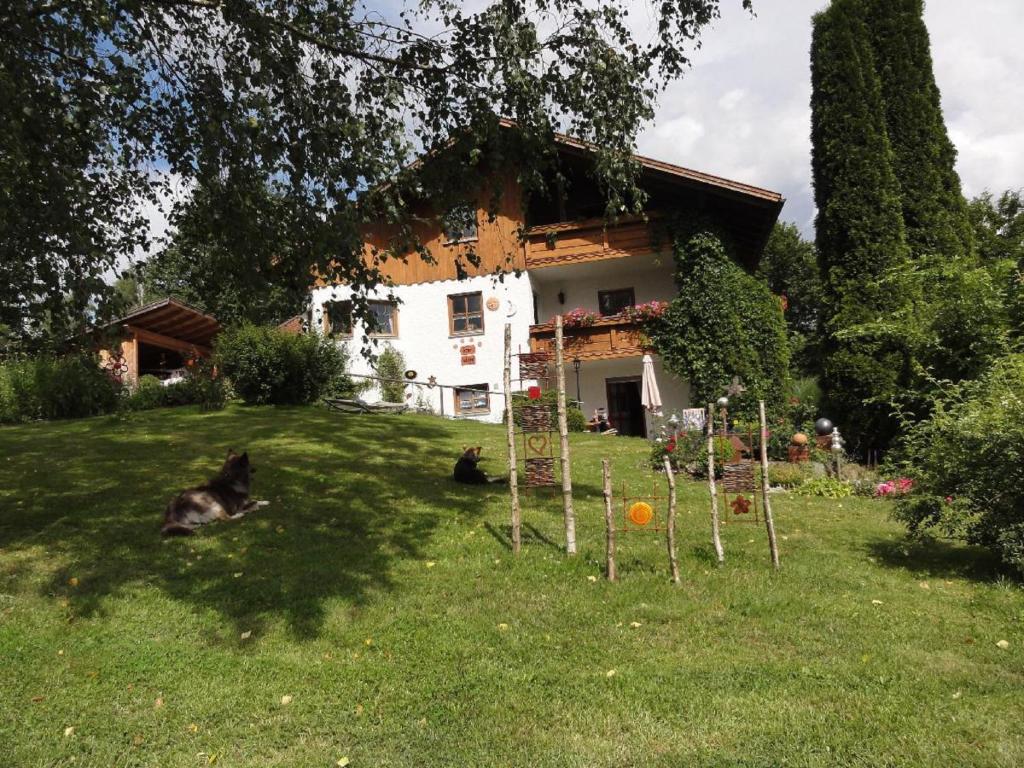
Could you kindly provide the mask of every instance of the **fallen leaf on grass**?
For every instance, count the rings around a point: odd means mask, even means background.
[[[634,621],[630,623],[630,627],[633,628],[638,628],[642,626],[641,622]]]
[[[283,695],[281,698],[281,704],[286,706],[293,702],[293,696],[289,695]]]
[[[952,694],[952,698],[954,699],[958,699],[962,696],[962,692],[959,690]]]
[[[63,732],[64,737],[68,738],[74,735],[75,730],[75,726],[66,726]]]
[[[428,568],[432,568],[436,565],[436,561],[427,561],[424,565]]]
[[[366,646],[372,646],[374,642],[372,638],[367,638],[364,642]]]
[[[359,704],[357,704],[355,708],[355,714],[358,716],[362,716],[364,709],[363,705]]]
[[[69,586],[76,587],[79,585],[79,579],[76,577],[72,577],[68,579],[68,581]]]
[[[141,746],[144,741],[144,737],[140,734],[135,734],[132,741],[134,746]]]
[[[248,630],[246,631],[241,633],[240,635],[240,639],[242,640],[246,640],[250,638],[252,634],[252,630]]]
[[[243,572],[235,572],[234,574],[233,572],[233,577],[237,579],[243,576]]]
[[[509,625],[506,623],[498,623],[497,627],[499,631],[506,631],[509,629]]]
[[[1004,650],[1008,649],[1010,645],[1008,641],[1003,639],[996,643],[996,646],[1001,649]]]
[[[199,729],[198,725],[194,723],[191,723],[188,727],[189,732],[193,733],[197,733]]]
[[[44,701],[45,697],[40,695],[38,696],[33,696],[31,699],[32,702],[37,703]]]
[[[276,527],[276,531],[279,535],[280,534],[284,533],[285,529],[284,527],[280,525]]]
[[[597,580],[597,576],[593,575],[589,575],[588,577],[588,581],[592,582],[596,582]]]
[[[156,709],[160,708],[164,706],[164,701],[162,697],[157,697],[154,703],[154,709]]]
[[[871,601],[873,605],[883,605],[883,601],[876,599],[874,599]]]
[[[59,656],[63,656],[65,652],[64,651],[63,649],[59,649],[57,652],[58,657]]]
[[[919,585],[920,588],[926,590],[930,590],[930,585],[926,582],[920,582]]]
[[[339,758],[336,762],[336,766],[339,768],[345,768],[350,765],[350,759],[344,756]]]
[[[613,669],[606,671],[606,678],[610,678],[616,675],[617,671],[617,670]]]

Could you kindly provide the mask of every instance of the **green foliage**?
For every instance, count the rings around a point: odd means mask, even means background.
[[[923,17],[923,0],[864,0],[863,16],[880,82],[886,129],[892,151],[892,163],[900,188],[900,199],[907,241],[913,258],[938,254],[950,259],[968,256],[972,251],[972,233],[959,178],[955,170],[956,150],[948,136],[941,109],[939,92],[933,72],[929,36]]]
[[[974,229],[974,236],[980,263],[989,271],[993,282],[1000,290],[1008,317],[1009,331],[1018,349],[1024,336],[1024,281],[1020,278],[1024,271],[1024,190],[1011,190],[1002,193],[997,199],[987,192],[972,200],[969,206],[969,213]]]
[[[104,274],[146,242],[148,223],[140,211],[188,188],[207,194],[226,178],[232,189],[185,239],[174,274],[198,274],[201,263],[238,257],[231,274],[241,283],[264,279],[250,271],[267,263],[269,248],[286,243],[274,268],[291,276],[312,266],[362,291],[380,281],[379,269],[363,262],[362,231],[367,221],[390,228],[397,252],[427,254],[412,225],[420,199],[448,202],[491,187],[486,176],[514,159],[527,189],[541,189],[543,172],[554,171],[552,131],[564,126],[598,146],[593,176],[610,213],[640,209],[644,199],[631,151],[664,83],[682,76],[699,33],[718,15],[719,0],[668,0],[652,8],[653,35],[634,35],[626,4],[560,0],[558,34],[549,34],[550,5],[542,1],[469,7],[435,0],[367,12],[360,4],[308,0],[228,2],[17,2],[0,7],[0,324],[23,341],[60,338],[114,312]],[[241,292],[230,294],[229,317],[265,317],[262,298],[255,298],[256,312]],[[412,150],[443,147],[428,166],[410,167]],[[281,203],[272,210],[254,203],[266,185]],[[517,120],[504,141],[499,114]],[[218,301],[205,286],[201,296]]]
[[[806,480],[793,489],[796,494],[806,496],[814,496],[835,499],[845,498],[853,495],[854,491],[852,484],[833,477],[814,477]]]
[[[775,224],[761,257],[757,274],[766,281],[771,292],[785,298],[786,306],[784,312],[789,339],[793,369],[805,375],[810,375],[820,370],[820,354],[818,338],[821,311],[823,300],[823,289],[814,244],[803,239],[798,228],[793,224],[780,222]]]
[[[333,342],[316,334],[293,334],[270,327],[243,324],[221,332],[216,339],[214,361],[219,372],[228,378],[238,396],[250,404],[289,404],[314,402],[324,395],[343,371],[344,355]]]
[[[787,416],[795,431],[799,429],[809,429],[808,436],[813,437],[812,425],[821,413],[822,392],[816,377],[810,376],[791,379],[788,383],[786,393]]]
[[[386,402],[399,403],[405,402],[406,384],[404,378],[406,367],[404,356],[390,344],[386,344],[384,348],[377,357],[374,369],[377,376],[388,381],[377,382],[380,390],[382,400]]]
[[[228,396],[227,389],[223,377],[219,376],[211,364],[205,360],[197,360],[189,367],[185,380],[165,385],[156,377],[147,374],[140,378],[133,392],[124,397],[121,404],[122,409],[132,411],[139,411],[168,406],[199,405],[202,410],[218,410],[224,407]]]
[[[764,399],[770,412],[777,413],[782,406],[784,386],[788,375],[789,356],[785,325],[780,303],[763,282],[745,272],[729,255],[721,239],[714,233],[698,230],[677,236],[674,249],[678,295],[659,318],[648,324],[648,334],[668,370],[689,380],[694,401],[700,403],[712,402],[722,395],[734,376],[739,376],[747,390],[743,397],[734,398],[729,413],[737,418],[757,419],[757,399]]]
[[[912,492],[899,500],[896,516],[907,524],[912,533],[934,532],[991,548],[1018,571],[1024,573],[1024,355],[1014,354],[1000,361],[977,381],[943,387],[932,403],[930,418],[907,427],[907,433],[899,445],[894,467],[914,481]]]
[[[550,389],[543,392],[538,400],[530,400],[524,397],[513,397],[512,406],[514,423],[517,427],[522,427],[522,408],[527,405],[546,405],[549,410],[553,430],[557,431],[557,391]],[[566,401],[567,409],[566,413],[568,432],[586,432],[588,425],[587,418],[579,407],[579,403],[570,397]]]
[[[12,360],[0,365],[0,422],[15,422],[39,419],[54,419],[75,418],[109,413],[117,407],[117,387],[103,371],[94,356],[82,355],[56,358],[40,355],[35,357]]]
[[[231,177],[211,180],[176,205],[170,217],[173,234],[165,247],[139,269],[146,294],[152,296],[175,296],[214,316],[225,326],[243,322],[277,324],[299,313],[306,299],[310,282],[309,267],[291,254],[300,238],[287,231],[287,202],[259,179]]]
[[[894,158],[886,130],[880,83],[858,0],[837,0],[814,18],[812,48],[812,167],[817,209],[816,241],[824,284],[823,351],[822,385],[826,398],[826,410],[840,425],[852,447],[885,446],[896,429],[888,403],[906,389],[912,368],[905,327],[890,320],[895,316],[904,316],[915,296],[901,272],[909,257],[903,222],[899,185],[894,170]]]
[[[791,489],[800,485],[805,481],[806,476],[799,464],[784,464],[774,463],[769,465],[768,475],[770,485]]]
[[[127,396],[122,403],[122,407],[129,411],[144,410],[160,407],[166,404],[166,388],[157,377],[150,375],[143,375],[139,379],[134,391]]]

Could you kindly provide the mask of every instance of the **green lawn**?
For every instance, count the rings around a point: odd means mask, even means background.
[[[524,497],[525,549],[517,560],[508,549],[506,489],[456,486],[448,476],[463,443],[483,444],[492,472],[502,468],[502,428],[414,416],[338,416],[314,408],[233,408],[209,415],[184,409],[0,430],[0,766],[333,766],[344,756],[355,766],[706,766],[963,765],[1020,766],[1024,759],[1024,592],[981,552],[943,543],[910,545],[882,502],[774,496],[783,569],[771,572],[763,527],[731,522],[723,531],[726,565],[716,569],[709,541],[708,506],[703,485],[683,483],[679,527],[682,585],[669,585],[663,540],[635,533],[620,542],[620,584],[604,582],[600,457],[611,457],[616,485],[627,479],[635,492],[665,487],[646,467],[643,441],[582,435],[573,438],[580,555],[564,557],[559,499]],[[228,447],[249,449],[256,467],[256,495],[272,505],[242,521],[212,525],[190,539],[160,540],[162,508],[175,490],[211,475]]]

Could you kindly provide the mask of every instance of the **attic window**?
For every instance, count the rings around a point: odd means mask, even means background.
[[[443,223],[446,244],[460,243],[477,240],[477,213],[475,207],[468,204],[453,206],[444,216]]]

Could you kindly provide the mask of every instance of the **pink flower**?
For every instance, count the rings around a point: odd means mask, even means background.
[[[954,501],[952,496],[946,496],[945,499],[945,503],[950,504]]]

